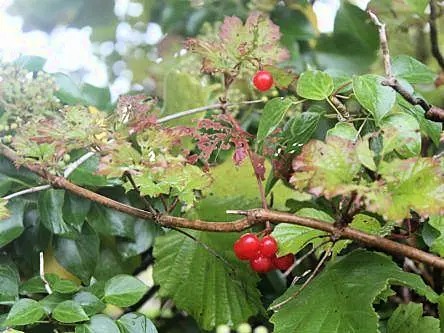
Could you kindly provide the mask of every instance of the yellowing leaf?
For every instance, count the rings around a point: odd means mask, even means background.
[[[299,190],[307,190],[311,193],[318,196],[322,194],[328,198],[349,192],[353,187],[355,177],[358,173],[360,169],[360,165],[353,142],[337,136],[329,136],[325,143],[314,139],[304,146],[302,153],[293,160],[293,169],[295,172],[289,181]]]

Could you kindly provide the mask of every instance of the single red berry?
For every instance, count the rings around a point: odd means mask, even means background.
[[[252,269],[256,272],[260,273],[264,273],[268,272],[273,269],[273,266],[271,258],[260,255],[250,261],[250,265]]]
[[[295,256],[291,253],[281,257],[272,256],[272,263],[275,268],[281,270],[286,270],[292,266],[295,260],[294,257]]]
[[[276,240],[271,236],[265,236],[261,241],[260,253],[264,256],[268,257],[272,257],[277,251],[278,250],[278,246]]]
[[[268,90],[272,87],[273,83],[273,78],[271,73],[267,71],[259,71],[254,75],[253,79],[253,83],[255,87],[259,90],[263,92]]]
[[[248,233],[241,236],[240,239],[235,242],[234,247],[234,251],[237,257],[241,260],[247,260],[252,259],[257,256],[260,248],[260,241],[256,235]]]

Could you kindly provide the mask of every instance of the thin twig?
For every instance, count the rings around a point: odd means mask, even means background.
[[[395,242],[380,236],[370,234],[348,227],[339,230],[333,224],[310,218],[303,217],[288,213],[262,209],[240,210],[230,210],[226,212],[229,214],[238,214],[246,216],[233,222],[214,222],[198,220],[190,220],[185,218],[172,216],[165,214],[154,215],[150,212],[119,202],[74,184],[62,177],[52,175],[44,171],[43,166],[32,164],[25,164],[23,167],[33,172],[46,180],[58,188],[64,189],[84,198],[126,214],[144,219],[165,227],[169,228],[173,227],[215,232],[239,232],[250,228],[255,225],[269,221],[273,223],[288,223],[307,227],[327,232],[335,236],[339,235],[343,238],[359,242],[363,245],[378,249],[394,255],[399,255],[410,258],[439,268],[444,269],[444,259],[411,246]],[[0,153],[13,162],[17,162],[21,159],[14,150],[0,143]]]
[[[348,81],[344,83],[339,86],[332,94],[332,95],[336,95],[343,89],[353,83],[351,82],[353,81]]]
[[[11,194],[4,197],[2,198],[5,200],[9,200],[16,197],[28,194],[37,192],[51,188],[51,185],[47,184],[48,185],[43,185],[30,188],[17,192]]]
[[[426,119],[436,122],[444,123],[444,110],[436,106],[430,104],[423,99],[414,96],[404,88],[394,76],[393,76],[386,33],[385,26],[371,10],[367,11],[372,20],[378,28],[383,59],[386,78],[382,83],[382,85],[389,86],[403,97],[408,102],[413,105],[420,105],[425,112],[424,115]]]
[[[210,253],[220,260],[227,266],[231,269],[234,270],[234,268],[225,258],[212,248],[208,245],[197,238],[191,234],[181,229],[177,228],[171,228],[174,230],[182,234],[191,239],[197,243]]]
[[[75,161],[73,163],[69,164],[67,168],[64,171],[64,177],[67,178],[82,164],[88,160],[90,158],[96,154],[93,152],[87,152],[87,153],[83,155]]]
[[[268,207],[264,188],[263,183],[261,177],[256,170],[256,168],[254,164],[253,157],[252,153],[249,147],[247,147],[248,154],[250,162],[252,166],[256,179],[260,196],[262,205],[262,208],[267,209],[268,209]],[[271,231],[272,230],[271,225],[269,221],[266,221],[265,224],[266,224],[265,229],[266,233]]]
[[[360,127],[359,128],[357,133],[353,142],[355,143],[357,142],[362,131],[369,117],[368,115],[364,120]]]
[[[386,77],[389,79],[393,77],[391,63],[387,38],[385,26],[371,10],[368,10],[367,12],[374,23],[377,27],[379,32],[380,44],[382,52],[383,58]]]
[[[437,7],[436,0],[430,0],[430,14],[429,18],[430,32],[430,37],[432,53],[434,57],[437,61],[442,71],[444,71],[444,58],[440,50],[439,45],[439,38],[438,40],[439,35],[438,28],[436,23],[437,17]]]
[[[306,270],[303,274],[299,276],[295,276],[290,285],[291,287],[295,285],[301,278],[303,278],[311,272],[310,268],[309,270]]]
[[[38,186],[19,191],[3,197],[4,200],[9,200],[13,198],[28,194],[37,192],[49,189],[52,187],[49,183],[44,185]],[[82,164],[87,160],[93,156],[94,156],[94,152],[88,152],[77,160],[69,165],[68,166],[65,170],[64,173],[64,177],[67,178]]]
[[[39,271],[41,280],[45,283],[44,284],[46,290],[48,294],[52,294],[53,292],[48,282],[45,277],[44,264],[44,256],[43,252],[40,252],[39,255],[40,267]]]
[[[329,247],[315,268],[311,274],[298,290],[289,297],[283,301],[271,307],[270,306],[270,310],[275,310],[281,307],[289,302],[298,296],[308,285],[314,278],[326,260],[330,255],[331,254],[334,243],[329,246]]]
[[[296,260],[283,274],[286,277],[290,274],[295,267],[296,267],[309,256],[317,250],[323,246],[332,241],[328,240],[321,243],[314,247],[309,251],[301,257]]]
[[[151,213],[156,214],[157,214],[157,212],[153,207],[149,201],[142,195],[139,189],[132,176],[129,172],[125,172],[124,176],[128,179],[132,186],[134,190],[138,193],[139,197],[145,205],[146,207]]]
[[[179,197],[176,196],[174,200],[173,199],[173,203],[168,207],[167,213],[171,213],[175,208],[179,202]]]
[[[212,109],[218,109],[222,107],[229,107],[237,105],[245,105],[263,102],[263,99],[258,99],[260,100],[245,101],[237,103],[217,103],[192,109],[180,112],[170,115],[157,119],[156,123],[159,124],[172,120],[190,115],[198,113]]]

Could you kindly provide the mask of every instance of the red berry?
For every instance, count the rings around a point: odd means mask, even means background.
[[[267,257],[271,257],[277,252],[278,248],[278,246],[276,240],[271,236],[265,236],[261,241],[261,246],[260,251],[262,255]]]
[[[252,259],[257,256],[258,252],[260,248],[260,241],[256,235],[248,233],[240,237],[240,239],[235,242],[234,247],[234,251],[237,257],[241,260],[247,260]]]
[[[268,90],[272,87],[273,83],[273,78],[270,72],[266,71],[259,71],[254,75],[253,79],[253,83],[255,87],[259,90],[264,92]]]
[[[271,258],[260,255],[250,261],[250,265],[251,267],[255,272],[262,273],[268,272],[273,269],[273,266]]]
[[[275,268],[281,270],[286,270],[291,267],[295,260],[294,257],[295,256],[291,253],[281,257],[275,257],[277,256],[272,257],[272,263]]]

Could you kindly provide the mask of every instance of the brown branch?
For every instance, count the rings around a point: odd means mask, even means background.
[[[438,38],[439,36],[438,28],[436,23],[437,17],[437,7],[436,0],[430,0],[430,14],[429,18],[430,32],[430,38],[432,54],[437,61],[442,71],[443,70],[444,72],[444,58],[440,51]]]
[[[367,12],[374,23],[377,27],[379,31],[380,43],[386,76],[386,80],[383,81],[382,84],[390,87],[398,93],[408,102],[413,105],[420,105],[425,112],[425,118],[435,122],[439,122],[444,123],[444,110],[438,107],[428,104],[424,99],[420,98],[414,96],[404,88],[401,85],[397,79],[393,76],[390,57],[389,50],[386,33],[385,26],[371,10],[368,10]]]
[[[383,57],[385,73],[387,78],[389,78],[389,79],[393,77],[391,63],[391,59],[389,54],[389,50],[386,31],[385,26],[371,10],[367,10],[370,17],[374,23],[377,27],[379,32],[380,45]]]
[[[190,220],[180,217],[176,217],[163,214],[156,214],[124,204],[74,184],[62,177],[56,176],[46,173],[42,167],[36,164],[28,164],[23,166],[49,181],[54,187],[64,189],[82,197],[127,214],[133,216],[151,221],[165,227],[184,228],[202,231],[221,232],[239,232],[249,228],[254,225],[268,221],[275,223],[286,223],[299,225],[328,232],[336,238],[339,237],[356,241],[366,246],[378,249],[392,254],[404,256],[439,268],[444,270],[444,259],[429,253],[420,250],[410,246],[402,244],[377,236],[369,234],[347,227],[339,229],[332,224],[314,219],[293,215],[293,214],[262,209],[243,210],[227,211],[228,214],[235,214],[246,216],[233,222],[211,222],[199,220]],[[15,152],[5,145],[0,144],[0,153],[12,161],[17,162],[20,158]]]

